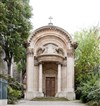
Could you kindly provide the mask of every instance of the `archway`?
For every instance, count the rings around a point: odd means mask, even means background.
[[[57,77],[57,63],[55,62],[44,62],[43,65],[43,88],[44,96],[49,97],[55,97],[55,96],[57,92],[57,80],[58,82]]]

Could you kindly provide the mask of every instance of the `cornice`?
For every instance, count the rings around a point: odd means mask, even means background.
[[[34,31],[30,39],[29,38],[29,42],[30,44],[32,40],[35,35],[42,32],[47,31],[53,30],[54,31],[60,32],[61,34],[66,36],[71,44],[72,44],[73,40],[72,42],[72,38],[68,32],[61,28],[56,26],[50,25],[46,25],[48,26],[44,26],[39,28]]]

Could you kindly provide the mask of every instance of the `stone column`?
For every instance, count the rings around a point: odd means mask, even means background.
[[[67,89],[68,95],[67,96],[69,97],[66,97],[70,100],[71,100],[75,99],[74,86],[74,55],[73,50],[68,50],[67,55]]]
[[[39,91],[41,94],[42,90],[42,64],[40,62],[39,67]]]
[[[61,92],[61,64],[58,64],[58,91],[57,89],[58,93]]]
[[[27,48],[27,69],[26,67],[27,71],[26,73],[28,74],[26,74],[27,80],[26,84],[27,84],[26,92],[25,97],[27,99],[32,99],[33,97],[33,91],[34,93],[33,86],[33,81],[34,67],[34,59],[33,48]]]
[[[39,66],[39,88],[38,97],[43,97],[44,96],[42,88],[42,63],[40,63]]]

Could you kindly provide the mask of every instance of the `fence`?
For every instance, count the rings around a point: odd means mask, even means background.
[[[0,99],[7,99],[7,81],[3,79],[0,78]]]

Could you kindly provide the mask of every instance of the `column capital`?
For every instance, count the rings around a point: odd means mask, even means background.
[[[64,62],[58,62],[60,61],[56,62],[57,65],[61,65],[62,67],[63,63]]]
[[[67,56],[70,57],[74,57],[74,51],[72,49],[68,49],[67,52]]]
[[[41,61],[37,63],[39,64],[37,65],[43,64],[43,62]]]
[[[33,55],[34,54],[33,49],[34,48],[27,48],[27,55]]]

